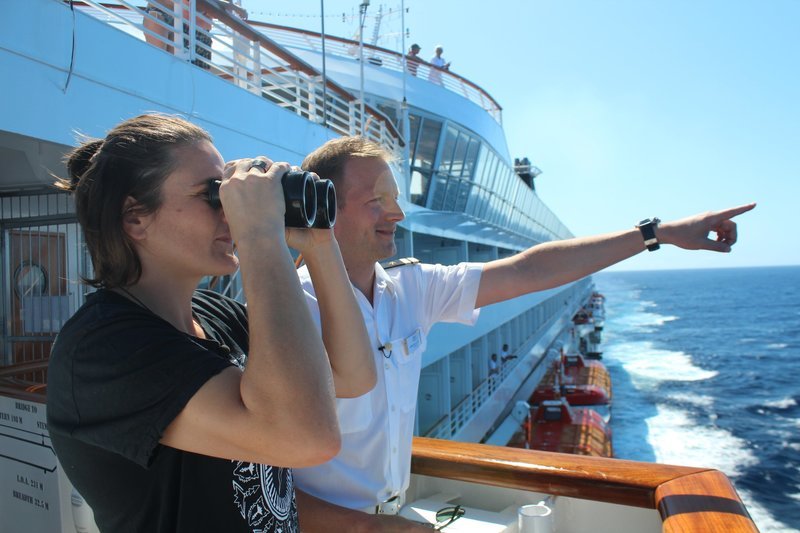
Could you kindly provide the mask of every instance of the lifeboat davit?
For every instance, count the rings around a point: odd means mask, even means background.
[[[605,457],[613,457],[611,429],[597,412],[589,408],[572,406],[563,398],[556,400],[545,400],[538,406],[530,408],[529,415],[508,445],[514,447],[572,454]]]
[[[581,326],[590,328],[593,333],[595,333],[595,340],[591,341],[599,344],[600,334],[604,328],[605,314],[605,308],[604,306],[605,298],[602,294],[595,292],[586,304],[573,316],[572,321],[576,326]]]
[[[589,312],[593,320],[595,327],[595,331],[598,332],[602,331],[604,326],[605,312],[605,306],[604,308],[605,296],[598,292],[594,292],[589,303]]]

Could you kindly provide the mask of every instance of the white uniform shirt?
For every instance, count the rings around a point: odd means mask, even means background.
[[[442,57],[437,56],[433,56],[429,62],[431,64],[439,68],[433,68],[429,69],[429,75],[428,77],[429,81],[439,84],[442,84],[442,78],[441,69],[444,69],[446,62]]]
[[[337,411],[342,437],[342,449],[334,459],[322,465],[310,468],[294,469],[295,484],[301,490],[332,503],[354,509],[361,509],[378,504],[406,490],[410,481],[411,448],[422,356],[430,328],[438,321],[474,324],[479,314],[475,307],[482,268],[481,263],[463,263],[452,266],[420,264],[406,265],[386,270],[375,264],[374,307],[359,290],[355,292],[374,351],[378,377],[375,389],[361,397],[337,399]],[[319,327],[320,318],[314,290],[307,270],[304,266],[298,271],[313,317]]]

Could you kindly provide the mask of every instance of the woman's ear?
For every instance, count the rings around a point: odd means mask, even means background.
[[[123,229],[130,238],[135,241],[140,241],[146,239],[147,221],[150,215],[145,215],[141,213],[139,204],[133,197],[128,196],[125,201],[123,208],[123,215],[122,217]]]

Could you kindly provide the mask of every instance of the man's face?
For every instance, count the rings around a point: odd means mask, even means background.
[[[336,223],[334,231],[342,253],[345,264],[348,268],[371,267],[377,261],[390,257],[396,253],[394,238],[397,223],[404,219],[404,214],[397,201],[399,192],[395,180],[387,163],[379,158],[351,158],[345,163],[343,189],[344,201],[337,213]]]

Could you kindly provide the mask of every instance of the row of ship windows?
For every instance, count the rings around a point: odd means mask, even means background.
[[[538,240],[552,240],[571,236],[568,230],[538,197],[490,147],[478,137],[451,123],[411,114],[409,136],[411,178],[409,200],[413,203],[434,210],[464,213],[516,232],[534,236]]]

